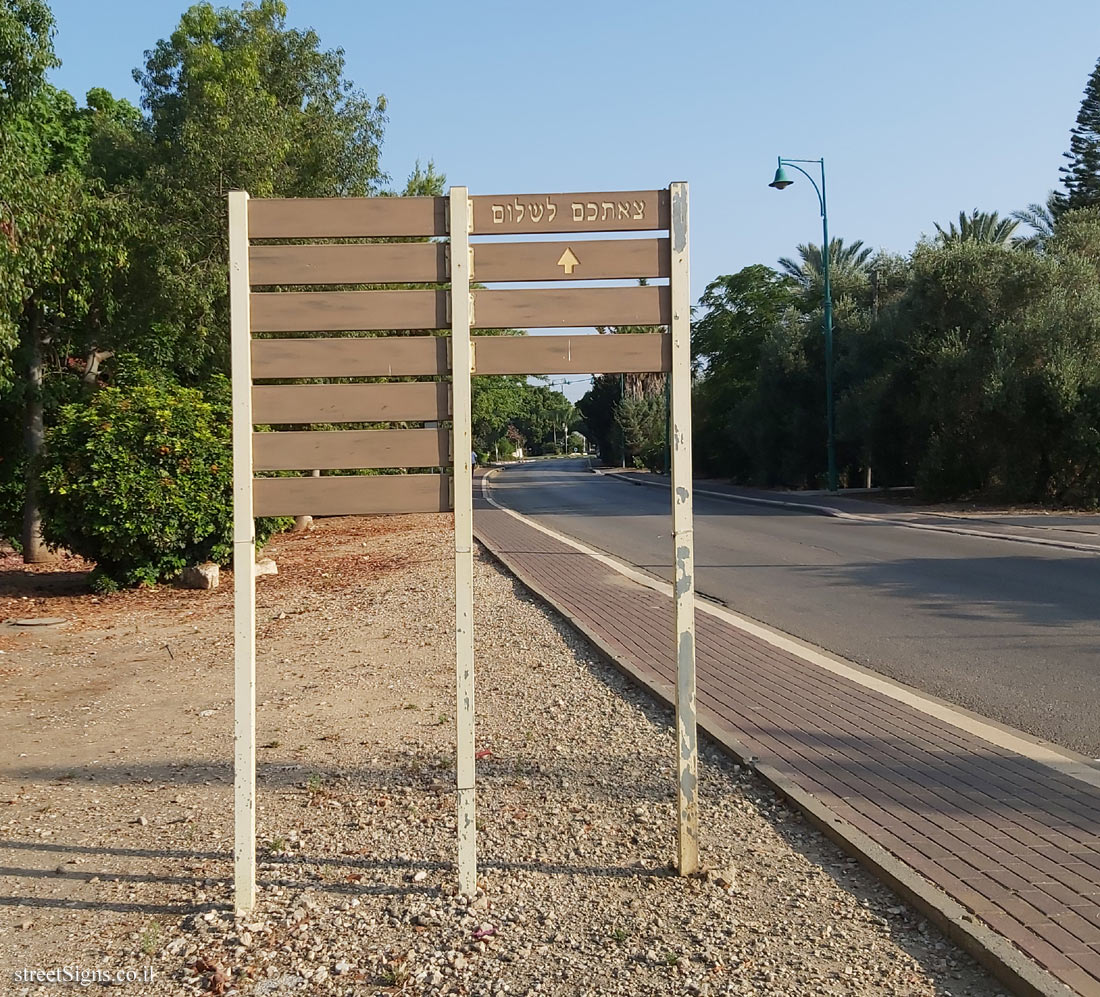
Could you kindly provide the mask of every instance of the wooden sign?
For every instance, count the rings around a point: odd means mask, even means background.
[[[587,240],[571,242],[481,242],[472,245],[473,261],[472,278],[479,282],[639,279],[668,278],[670,270],[669,239],[633,239]]]
[[[446,283],[450,277],[449,245],[444,243],[396,243],[284,245],[258,244],[249,250],[250,271],[253,286],[292,285],[348,285],[418,283]],[[473,257],[472,278],[482,283],[532,281],[630,279],[668,278],[670,272],[668,239],[636,239],[590,240],[571,242],[484,242],[470,244]]]
[[[450,370],[447,337],[401,336],[291,339],[255,339],[251,342],[253,379],[388,377],[447,374]],[[671,368],[670,338],[666,333],[643,333],[626,336],[600,335],[472,336],[474,361],[472,373],[482,375],[517,374],[586,374],[596,370],[606,373],[668,372]],[[257,434],[256,445],[266,444],[267,434]],[[420,466],[418,461],[409,460],[406,466]],[[363,464],[372,467],[401,465]]]
[[[630,287],[523,289],[487,289],[474,292],[474,328],[576,328],[623,325],[642,326],[657,326],[669,323],[671,313],[669,287],[649,286]]]
[[[467,896],[476,891],[473,590],[472,376],[485,375],[669,372],[675,624],[667,645],[676,665],[678,866],[685,875],[698,867],[698,809],[692,542],[687,184],[660,190],[477,196],[458,186],[445,197],[250,200],[244,191],[229,194],[230,300],[233,389],[235,650],[234,877],[236,908],[251,910],[256,893],[256,682],[255,517],[454,511],[456,808],[458,889]],[[471,335],[473,329],[582,329],[597,326],[633,326],[655,330],[631,334]],[[562,282],[667,280],[645,286],[563,286]],[[563,235],[539,242],[477,238],[510,234]],[[619,238],[588,238],[586,233],[622,233]],[[542,287],[501,288],[506,283],[533,283]]]
[[[339,285],[405,283],[445,283],[449,278],[449,246],[444,243],[414,242],[361,244],[253,245],[249,252],[250,275],[253,285]]]
[[[250,199],[247,205],[248,239],[312,239],[445,236],[447,232],[447,197],[374,197],[359,198]]]
[[[669,226],[669,190],[664,190],[533,194],[472,197],[473,219],[472,235],[535,233],[605,232],[667,230]]]

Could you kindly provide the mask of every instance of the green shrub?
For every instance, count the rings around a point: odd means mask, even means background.
[[[186,565],[208,560],[226,564],[232,554],[232,458],[230,413],[226,404],[227,388],[221,383],[211,386],[209,402],[200,391],[162,382],[137,379],[123,387],[101,389],[86,402],[65,406],[48,434],[40,471],[43,487],[43,535],[49,544],[63,547],[97,563],[93,584],[101,588],[150,584],[176,576]],[[261,543],[291,520],[257,520],[257,541]]]
[[[17,550],[21,550],[21,540],[25,483],[24,468],[25,462],[17,452],[0,453],[0,542],[6,541],[12,544]]]

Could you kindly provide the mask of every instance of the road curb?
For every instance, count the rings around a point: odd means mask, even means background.
[[[698,707],[699,726],[711,740],[741,764],[751,767],[770,787],[807,818],[809,822],[936,925],[944,933],[1021,997],[1073,997],[1075,993],[933,884],[899,860],[773,766],[757,761],[729,728],[705,706]],[[525,570],[515,566],[484,537],[477,535],[482,547],[527,589],[593,643],[616,669],[671,709],[675,705],[674,685],[636,669],[631,663],[619,657],[603,637],[563,607]]]
[[[893,518],[846,512],[829,506],[740,495],[695,488],[692,494],[743,503],[779,507],[851,521],[893,526],[911,529],[1065,549],[1089,553],[1100,553],[1100,544],[1089,544],[999,533],[942,525],[910,522]],[[636,486],[667,489],[668,485],[662,482],[653,482],[625,477],[614,472],[591,467],[592,472],[607,478]]]

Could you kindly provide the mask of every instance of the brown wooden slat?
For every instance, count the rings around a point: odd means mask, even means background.
[[[670,202],[668,190],[626,191],[473,196],[473,225],[472,234],[594,232],[630,231],[668,229],[670,221]]]
[[[407,376],[444,374],[448,372],[447,337],[393,337],[346,339],[256,339],[252,341],[252,378]],[[669,341],[666,334],[655,333],[616,337],[592,335],[515,337],[475,336],[476,374],[513,374],[604,373],[668,371],[670,362]]]
[[[407,430],[361,430],[255,433],[253,437],[253,465],[256,470],[283,470],[384,468],[445,466],[450,464],[450,431],[443,429],[411,429]]]
[[[446,511],[451,508],[449,475],[435,474],[343,476],[254,478],[253,516],[344,515],[419,513]]]
[[[377,197],[360,198],[251,199],[248,203],[249,238],[254,239],[396,237],[442,236],[446,234],[446,197]]]
[[[629,239],[585,240],[571,242],[486,242],[473,244],[472,279],[482,282],[557,280],[622,279],[669,277],[670,271],[669,239]]]
[[[253,387],[253,420],[255,424],[284,425],[350,422],[380,422],[427,421],[447,419],[450,415],[449,384],[442,382],[397,382],[378,384],[257,385]]]
[[[428,336],[383,336],[360,338],[277,339],[255,339],[251,341],[252,375],[254,379],[283,378],[401,376],[440,375],[448,372],[447,338]]]
[[[446,282],[449,278],[448,248],[447,244],[426,242],[331,245],[253,245],[249,251],[249,276],[251,285],[281,285]]]
[[[474,337],[476,375],[499,374],[637,373],[667,371],[671,369],[671,343],[668,334],[605,335],[594,334]]]
[[[641,286],[612,288],[564,288],[525,290],[479,290],[475,292],[474,328],[555,328],[624,325],[654,326],[667,324],[670,320],[671,309],[669,287]]]
[[[251,327],[253,332],[299,332],[409,330],[434,330],[448,328],[447,305],[448,292],[441,290],[397,290],[393,291],[290,292],[252,293],[251,298]]]

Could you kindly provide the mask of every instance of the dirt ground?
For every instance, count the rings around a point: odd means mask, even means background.
[[[159,917],[179,918],[214,897],[223,902],[232,844],[232,575],[217,590],[139,589],[97,598],[85,590],[90,565],[75,558],[56,566],[27,567],[11,552],[0,561],[0,620],[64,616],[62,628],[0,627],[0,688],[5,756],[0,774],[0,852],[6,856],[6,912],[0,927],[0,957],[5,966],[100,965],[104,950],[129,948],[135,937],[149,954],[162,943]],[[403,611],[424,585],[415,579],[417,538],[440,533],[434,517],[355,520],[304,535],[279,537],[265,552],[284,561],[284,573],[258,579],[258,771],[266,789],[301,790],[308,777],[323,778],[337,767],[376,762],[372,723],[361,726],[361,700],[369,689],[370,712],[398,739],[418,739],[449,707],[451,674],[444,651],[429,645],[427,624]],[[432,707],[409,712],[402,667],[414,658],[439,680],[417,691]],[[385,603],[401,627],[373,623],[376,607]],[[428,544],[440,570],[451,568],[444,551]],[[349,674],[346,661],[359,658],[365,663]],[[440,754],[448,752],[449,735],[441,738]]]
[[[279,574],[257,580],[260,902],[252,916],[234,919],[232,905],[232,576],[206,593],[162,587],[95,597],[84,589],[90,565],[77,561],[26,569],[12,552],[0,557],[0,621],[63,617],[61,627],[0,625],[0,938],[0,994],[56,993],[36,972],[66,970],[73,982],[118,979],[133,993],[506,993],[969,994],[993,997],[998,985],[726,758],[709,749],[703,765],[704,853],[711,875],[688,881],[670,875],[674,743],[668,717],[483,555],[477,566],[480,889],[472,904],[453,891],[453,561],[447,516],[323,520],[312,533],[276,537],[265,552],[279,563]]]

